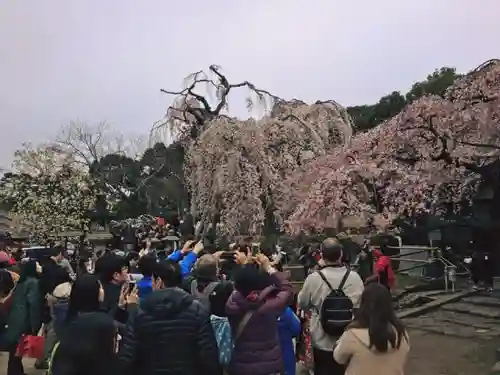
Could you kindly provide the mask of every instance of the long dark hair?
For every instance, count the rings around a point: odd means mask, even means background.
[[[391,295],[387,288],[377,283],[373,283],[366,286],[361,297],[360,308],[356,311],[354,321],[350,324],[348,328],[363,328],[368,329],[370,341],[370,348],[375,347],[378,352],[388,352],[390,342],[392,348],[399,349],[402,339],[407,339],[406,332],[403,324],[397,317],[393,308]]]
[[[80,313],[85,312],[94,312],[98,311],[100,306],[99,295],[101,284],[97,277],[91,274],[86,274],[77,278],[74,283],[71,290],[66,321],[68,322],[74,318]]]
[[[17,283],[21,283],[25,281],[29,278],[34,278],[38,277],[37,270],[37,261],[35,260],[30,260],[22,263],[20,273],[20,277]]]
[[[53,364],[53,375],[60,374],[72,373],[84,375],[108,375],[113,373],[116,338],[117,330],[113,318],[103,312],[94,312],[90,313],[82,313],[75,319],[68,323],[66,329],[61,334],[59,346],[55,353]]]

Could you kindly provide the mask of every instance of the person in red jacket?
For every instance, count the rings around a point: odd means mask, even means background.
[[[389,291],[393,289],[395,284],[395,278],[394,273],[392,268],[391,259],[389,256],[385,255],[377,248],[372,248],[371,252],[375,260],[373,275],[367,278],[365,284],[372,282],[377,282],[385,286]]]
[[[0,269],[4,269],[9,272],[12,279],[15,284],[19,278],[19,274],[11,270],[11,267],[15,266],[16,262],[14,258],[5,251],[0,251]]]

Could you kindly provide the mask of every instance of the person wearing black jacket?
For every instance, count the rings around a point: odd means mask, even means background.
[[[70,282],[71,278],[67,270],[59,265],[63,258],[63,249],[61,246],[57,246],[49,250],[49,258],[41,259],[42,273],[39,284],[42,308],[42,321],[44,325],[43,328],[45,339],[44,354],[44,358],[35,364],[36,369],[48,369],[48,363],[53,348],[57,340],[52,322],[50,311],[46,296],[51,294],[58,285],[63,283]]]
[[[307,245],[302,246],[299,252],[299,262],[303,265],[304,275],[306,279],[309,274],[311,269],[312,269],[316,266],[318,261],[320,257],[318,249],[312,248],[310,244],[305,244]]]
[[[115,354],[115,349],[117,341],[116,327],[112,318],[103,312],[95,311],[80,313],[76,318],[67,323],[64,333],[54,354],[51,364],[50,375],[109,375],[114,373],[113,369]]]
[[[129,279],[127,264],[125,258],[111,253],[104,255],[96,261],[95,272],[102,284],[104,292],[104,299],[101,305],[102,311],[106,312],[117,321],[120,331],[126,322],[128,315],[126,309],[125,298],[126,284]]]
[[[192,296],[180,288],[182,279],[180,270],[178,265],[170,261],[164,261],[156,265],[153,277],[153,293],[148,295],[136,312],[130,316],[121,343],[117,361],[118,367],[116,373],[123,375],[153,375],[162,374],[191,375],[222,375],[222,369],[219,362],[217,343],[209,318],[209,311],[198,301]]]
[[[70,275],[66,269],[60,266],[61,261],[64,259],[62,247],[55,247],[50,250],[50,257],[41,260],[42,274],[40,282],[40,286],[43,296],[52,293],[56,286],[62,283],[71,281]],[[44,320],[44,324],[50,322],[50,315],[47,310],[47,315]]]

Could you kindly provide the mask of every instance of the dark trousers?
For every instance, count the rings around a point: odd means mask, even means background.
[[[8,375],[24,375],[24,368],[22,362],[22,358],[20,357],[15,356],[16,351],[16,347],[15,349],[9,351],[8,355],[7,374]]]
[[[483,283],[488,286],[492,286],[493,282],[494,270],[493,262],[489,259],[487,260],[482,258],[477,259],[473,259],[472,263],[470,267],[471,275],[472,280],[474,284]]]
[[[325,351],[314,348],[313,349],[314,371],[314,375],[344,375],[345,371],[345,366],[341,365],[334,360],[332,351]]]
[[[43,333],[45,338],[44,351],[44,358],[41,360],[37,360],[37,363],[42,364],[47,364],[49,361],[52,354],[53,349],[57,341],[57,338],[54,327],[54,322],[53,319],[50,323],[44,324]]]

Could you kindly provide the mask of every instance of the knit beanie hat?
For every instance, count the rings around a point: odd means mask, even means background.
[[[205,254],[199,258],[195,264],[194,269],[194,274],[197,279],[204,280],[216,280],[217,276],[217,259],[211,254]]]

